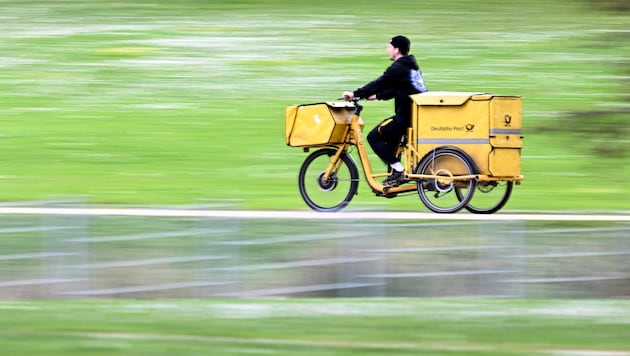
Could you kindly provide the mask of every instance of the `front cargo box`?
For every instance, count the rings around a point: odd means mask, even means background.
[[[347,129],[356,110],[354,104],[345,102],[341,103],[328,102],[326,103],[321,103],[287,106],[285,114],[285,135],[287,146],[304,147],[342,143]],[[359,118],[359,123],[363,128],[363,121]]]

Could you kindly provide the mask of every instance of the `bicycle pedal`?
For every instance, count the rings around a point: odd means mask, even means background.
[[[383,192],[378,191],[374,191],[375,195],[378,197],[383,197],[388,199],[395,198],[398,194],[396,193],[390,194],[389,195],[388,190],[390,187],[384,187],[383,190]]]
[[[389,189],[391,188],[395,188],[399,186],[399,182],[393,182],[389,183],[385,183],[383,184],[383,188],[385,192]]]

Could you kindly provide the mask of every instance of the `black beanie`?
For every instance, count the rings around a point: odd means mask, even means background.
[[[398,48],[401,53],[401,54],[406,55],[409,53],[410,47],[410,41],[407,37],[400,35],[393,37],[390,42],[390,43],[393,47]]]

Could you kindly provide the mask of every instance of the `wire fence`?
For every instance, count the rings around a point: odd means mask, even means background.
[[[208,206],[195,209],[108,210],[109,215],[92,208],[77,208],[75,204],[48,202],[42,210],[28,210],[18,207],[0,216],[0,299],[146,298],[255,297],[277,296],[294,297],[460,297],[601,298],[630,296],[630,223],[626,217],[577,221],[510,219],[484,219],[466,220],[468,215],[451,215],[449,220],[426,215],[419,219],[396,219],[396,214],[379,219],[372,212],[348,214],[345,219],[326,219],[333,214],[300,215],[237,213],[231,218],[224,208],[221,214],[201,214]]]

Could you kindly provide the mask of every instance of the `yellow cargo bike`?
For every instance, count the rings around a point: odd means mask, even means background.
[[[523,140],[521,98],[517,96],[504,96],[485,93],[429,92],[411,95],[413,105],[411,126],[397,149],[404,166],[406,183],[393,187],[385,186],[379,181],[390,173],[373,173],[362,134],[364,124],[361,116],[362,106],[357,99],[350,102],[331,102],[290,106],[285,109],[285,132],[287,145],[303,148],[305,152],[315,149],[304,161],[299,172],[298,183],[301,196],[310,208],[324,212],[337,211],[345,207],[358,192],[359,170],[351,154],[356,148],[366,181],[376,195],[389,198],[416,191],[425,206],[435,213],[454,213],[463,208],[473,213],[490,214],[499,211],[510,198],[514,184],[519,184],[523,179],[520,170],[520,159]]]

